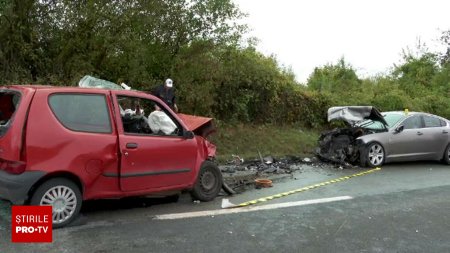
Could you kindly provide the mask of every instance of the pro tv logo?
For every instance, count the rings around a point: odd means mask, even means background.
[[[52,242],[52,206],[12,206],[12,236],[11,238],[12,242],[19,243]]]

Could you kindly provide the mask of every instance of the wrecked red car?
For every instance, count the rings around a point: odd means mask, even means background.
[[[92,88],[37,86],[0,86],[0,197],[15,204],[48,205],[53,206],[53,227],[60,227],[69,224],[79,213],[83,200],[145,195],[166,193],[173,194],[182,190],[189,190],[194,198],[203,201],[210,201],[216,197],[222,186],[222,175],[216,164],[211,160],[215,155],[215,146],[204,138],[212,131],[211,119],[186,115],[177,115],[159,99],[146,93],[135,91]]]
[[[349,106],[345,107],[333,107],[328,109],[328,121],[337,120],[344,120],[349,127],[335,129],[321,134],[319,138],[319,146],[316,151],[317,156],[323,160],[342,164],[349,163],[354,164],[358,163],[362,166],[376,167],[388,162],[427,160],[437,160],[450,164],[450,121],[444,118],[430,114],[417,112],[395,111],[380,113],[375,107],[367,106]]]

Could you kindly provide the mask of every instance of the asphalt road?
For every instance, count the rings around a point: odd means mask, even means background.
[[[157,220],[158,215],[220,209],[222,197],[208,203],[194,203],[187,194],[182,196],[176,204],[169,199],[137,199],[98,201],[87,202],[83,209],[83,216],[78,225],[53,231],[53,244],[14,244],[10,242],[10,218],[9,204],[0,202],[0,252],[197,252],[450,252],[450,167],[436,163],[428,162],[387,165],[380,171],[273,200],[257,206],[345,196],[351,199],[332,202],[221,215],[209,215],[201,217],[170,220]],[[299,188],[309,185],[360,172],[361,170],[338,170],[330,168],[306,168],[292,178],[276,182],[274,187],[260,190],[253,189],[230,198],[230,202],[237,203]]]

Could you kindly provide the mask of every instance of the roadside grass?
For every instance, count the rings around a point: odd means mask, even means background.
[[[216,125],[217,129],[216,133],[211,136],[211,140],[217,147],[217,159],[220,163],[232,159],[233,154],[246,159],[253,158],[259,158],[259,151],[262,156],[272,156],[279,157],[293,155],[299,156],[300,155],[312,154],[316,145],[319,134],[319,132],[296,126],[253,125],[245,124],[228,124],[221,122]]]

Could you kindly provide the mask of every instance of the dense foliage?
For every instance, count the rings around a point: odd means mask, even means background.
[[[394,65],[393,71],[389,74],[366,79],[361,79],[357,77],[353,68],[342,59],[335,65],[327,65],[321,68],[316,68],[308,80],[308,88],[319,92],[323,94],[327,94],[332,97],[331,104],[336,105],[373,105],[384,111],[391,110],[401,110],[408,109],[411,111],[424,111],[450,118],[450,63],[441,62],[438,55],[427,52],[415,55],[409,52],[404,54],[403,61],[400,65]]]
[[[326,122],[326,109],[333,105],[375,105],[383,110],[401,110],[405,108],[435,113],[450,118],[450,64],[449,60],[450,44],[450,31],[443,32],[441,39],[448,49],[440,54],[425,53],[416,55],[406,52],[402,63],[394,67],[393,71],[382,76],[362,79],[356,73],[352,66],[343,59],[334,64],[317,67],[310,76],[306,84],[299,84],[291,70],[281,68],[275,57],[264,55],[256,51],[253,44],[241,40],[247,29],[239,20],[244,14],[229,0],[107,0],[82,0],[78,1],[62,0],[0,0],[0,84],[21,83],[34,83],[58,85],[76,85],[81,77],[88,74],[118,83],[124,82],[136,89],[148,90],[161,83],[168,77],[174,79],[177,88],[178,104],[183,112],[211,116],[224,121],[284,124],[299,124],[310,127],[318,127]]]

